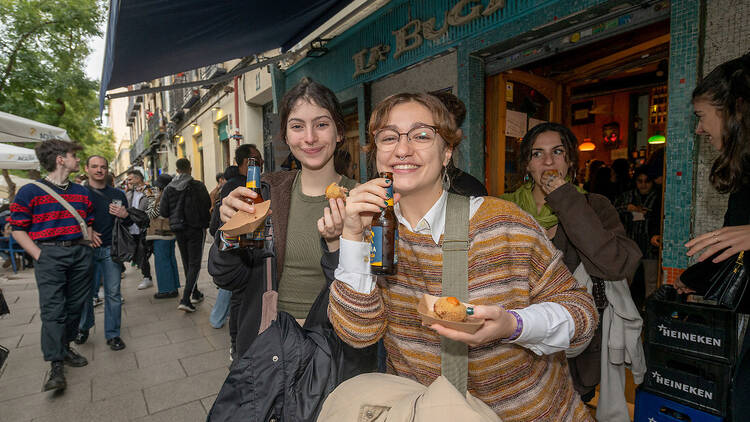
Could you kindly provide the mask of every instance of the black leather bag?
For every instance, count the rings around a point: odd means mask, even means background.
[[[745,268],[743,259],[744,255],[744,251],[738,254],[735,259],[727,259],[718,272],[714,274],[709,283],[710,287],[706,292],[704,296],[704,300],[715,301],[717,305],[736,311],[745,313],[750,308],[745,297],[748,283],[748,276]]]
[[[113,226],[112,235],[112,244],[110,250],[111,259],[116,262],[124,264],[132,260],[136,250],[137,245],[127,226],[123,222],[122,218],[117,218]]]

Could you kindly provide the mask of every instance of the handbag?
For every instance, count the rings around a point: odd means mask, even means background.
[[[130,262],[135,254],[137,246],[133,237],[130,233],[128,227],[123,223],[123,219],[117,218],[114,223],[112,231],[112,244],[110,250],[110,255],[112,260],[122,264]]]
[[[748,281],[748,276],[744,264],[744,251],[739,253],[735,259],[726,260],[718,271],[711,278],[709,282],[710,287],[706,292],[704,296],[704,300],[713,301],[719,306],[730,309],[734,311],[746,311],[748,307],[743,299],[746,292]]]

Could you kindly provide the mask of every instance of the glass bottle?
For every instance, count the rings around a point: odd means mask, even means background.
[[[378,175],[391,181],[390,185],[386,188],[387,196],[386,200],[387,204],[380,214],[374,218],[371,225],[370,240],[370,263],[371,273],[377,275],[395,275],[397,270],[398,228],[398,224],[394,210],[393,195],[393,178],[391,172],[382,172]]]

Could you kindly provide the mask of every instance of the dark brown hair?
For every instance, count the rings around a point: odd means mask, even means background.
[[[49,172],[55,171],[57,166],[56,161],[57,156],[64,156],[68,153],[75,153],[82,150],[82,146],[76,143],[56,138],[52,138],[42,142],[34,148],[37,157],[42,167]]]
[[[750,184],[750,52],[739,58],[723,63],[708,74],[697,86],[693,92],[692,102],[707,101],[719,109],[722,120],[721,147],[720,155],[713,163],[709,180],[716,189],[722,193],[734,192],[744,185]]]
[[[387,123],[391,111],[395,106],[411,102],[416,102],[426,107],[431,112],[438,133],[449,147],[455,149],[461,141],[455,120],[453,116],[439,99],[433,95],[424,93],[398,93],[390,96],[378,103],[372,113],[368,127],[368,143],[365,148],[367,152],[375,152],[374,137],[375,132],[384,127]]]
[[[541,134],[545,132],[555,132],[559,134],[566,154],[566,159],[569,164],[569,172],[571,180],[575,180],[575,175],[578,164],[578,142],[576,137],[570,129],[565,126],[558,123],[547,122],[535,126],[524,135],[520,146],[519,161],[519,170],[525,173],[531,158],[531,154],[536,138]]]
[[[431,92],[431,94],[439,99],[445,105],[448,110],[455,118],[457,127],[460,127],[464,122],[467,112],[465,105],[459,98],[450,92],[444,91]]]
[[[330,113],[336,127],[338,135],[343,139],[345,131],[345,124],[341,107],[334,93],[328,88],[305,77],[296,85],[286,92],[281,101],[279,114],[280,116],[280,138],[286,142],[286,137],[287,123],[289,116],[298,100],[302,99],[325,109]]]

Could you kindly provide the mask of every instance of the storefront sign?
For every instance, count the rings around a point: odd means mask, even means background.
[[[485,6],[481,0],[459,0],[451,9],[444,12],[443,23],[440,28],[435,28],[436,16],[423,21],[416,19],[410,21],[400,28],[392,32],[395,39],[395,49],[393,53],[393,59],[397,59],[404,54],[423,45],[425,39],[429,41],[436,41],[445,35],[449,28],[464,25],[478,18],[492,15],[505,7],[505,0],[490,0]],[[364,48],[352,56],[355,67],[353,78],[376,70],[379,62],[386,60],[392,46],[385,44],[379,44],[368,48]],[[468,11],[464,11],[468,7]]]

